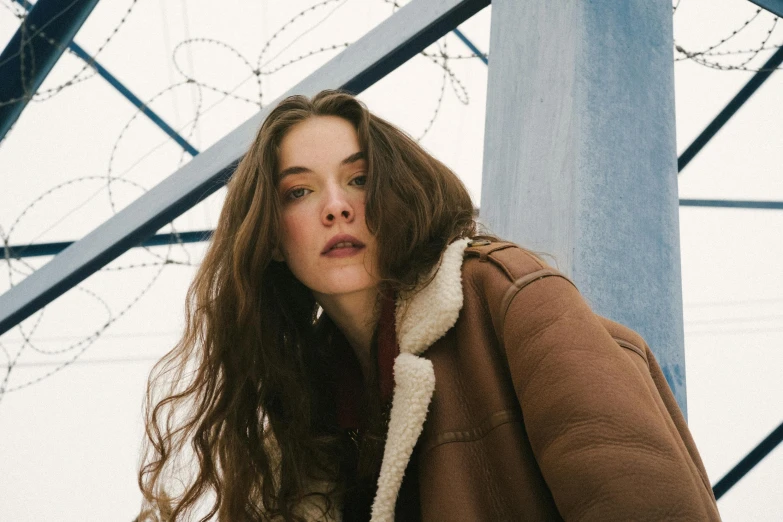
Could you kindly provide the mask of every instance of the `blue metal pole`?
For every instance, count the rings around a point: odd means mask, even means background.
[[[171,127],[158,115],[146,105],[116,78],[82,48],[73,41],[67,47],[76,55],[83,60],[111,85],[116,89],[129,101],[134,105],[146,116],[192,156],[195,156],[200,152],[194,147]],[[26,0],[16,0],[16,2],[29,10],[34,6]]]
[[[57,0],[40,0],[30,11],[0,56],[0,141],[6,135],[62,54],[66,45],[71,41],[99,0],[71,0],[68,4]],[[46,33],[46,39],[39,36],[41,31]],[[55,41],[53,46],[49,40]]]
[[[597,313],[635,329],[646,339],[662,368],[682,410],[686,414],[686,386],[679,239],[671,4],[641,0],[575,2],[547,2],[539,0],[493,0],[486,116],[484,163],[481,197],[481,220],[497,234],[533,250],[545,252],[557,260],[557,268],[573,279]]]

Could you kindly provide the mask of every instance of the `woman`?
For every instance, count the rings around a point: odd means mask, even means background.
[[[288,97],[271,112],[232,178],[213,241],[188,294],[187,324],[182,341],[156,366],[147,392],[147,454],[139,475],[148,519],[253,520],[631,520],[719,520],[707,476],[682,416],[649,349],[635,332],[593,314],[569,280],[520,247],[477,234],[471,199],[459,179],[400,130],[372,114],[350,94],[326,90],[312,98]]]

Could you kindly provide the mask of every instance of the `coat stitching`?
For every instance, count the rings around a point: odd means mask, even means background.
[[[480,440],[486,436],[497,427],[514,422],[522,422],[523,418],[521,412],[515,410],[505,409],[494,413],[479,426],[473,429],[444,432],[437,435],[432,442],[425,447],[423,452],[426,453],[441,445],[456,442],[471,442]]]
[[[642,358],[647,366],[649,367],[649,363],[645,354],[642,349],[624,340],[619,338],[613,337],[616,343],[623,348],[627,349],[634,352]]]
[[[502,321],[500,325],[498,337],[501,343],[504,343],[503,336],[506,316],[512,302],[519,292],[530,284],[541,279],[548,277],[559,277],[566,280],[576,288],[576,286],[571,280],[560,273],[552,269],[543,269],[518,279],[512,283],[506,292],[501,302],[501,315]]]

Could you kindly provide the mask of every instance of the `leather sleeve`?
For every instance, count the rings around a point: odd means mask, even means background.
[[[551,274],[540,278],[528,278],[524,285],[512,283],[501,302],[490,303],[490,308],[502,316],[495,321],[502,342],[534,455],[561,514],[565,520],[657,520],[700,521],[721,519],[700,460],[681,417],[673,418],[657,387],[667,383],[655,383],[644,358],[616,342],[570,282],[566,278]],[[685,430],[687,442],[683,440],[680,430]]]

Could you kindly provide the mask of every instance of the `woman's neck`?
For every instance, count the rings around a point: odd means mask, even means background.
[[[349,294],[333,295],[315,294],[316,299],[324,311],[340,330],[349,342],[361,366],[365,378],[369,375],[372,362],[371,351],[372,338],[378,321],[379,312],[377,307],[378,293],[377,287]]]

